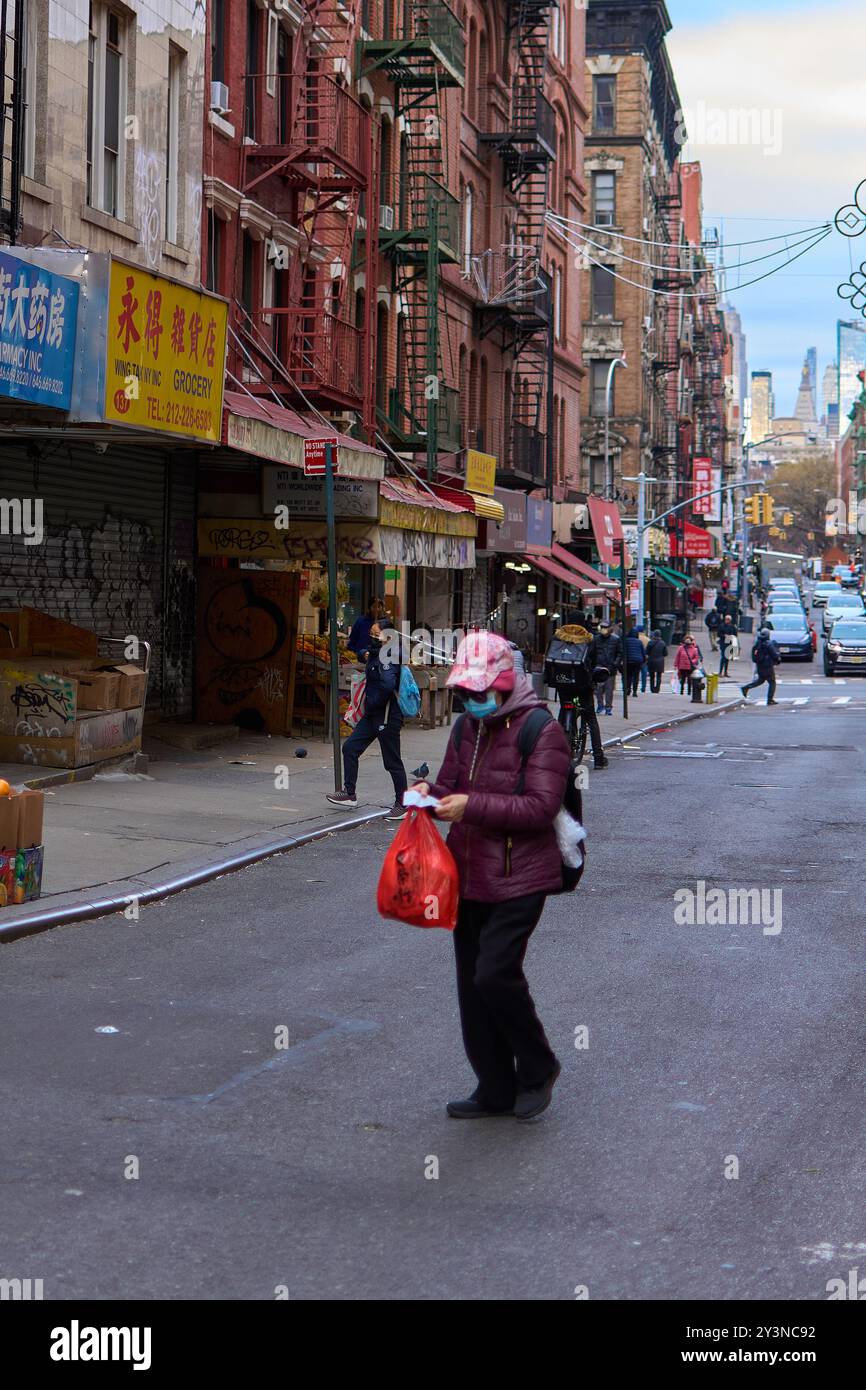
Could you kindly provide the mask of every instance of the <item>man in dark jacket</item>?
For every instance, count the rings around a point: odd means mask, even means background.
[[[622,642],[620,637],[612,631],[610,623],[602,621],[599,625],[596,641],[596,654],[598,714],[612,715],[616,674],[622,667]],[[601,675],[605,671],[609,674],[602,680]]]
[[[565,728],[568,723],[566,705],[576,703],[586,721],[596,770],[603,770],[610,766],[605,754],[595,706],[595,686],[593,678],[597,665],[597,650],[598,640],[584,624],[586,620],[583,612],[577,612],[573,622],[556,630],[547,654],[546,663],[562,651],[562,643],[567,647],[587,648],[587,652],[583,665],[574,669],[575,684],[571,686],[556,685],[561,707],[560,722]],[[521,668],[515,652],[515,668],[518,675],[526,674]]]
[[[536,1013],[522,966],[529,939],[540,919],[547,895],[563,891],[562,860],[554,825],[562,806],[570,760],[568,741],[556,720],[546,721],[524,765],[519,746],[520,730],[532,711],[546,708],[527,677],[517,677],[508,641],[495,633],[471,633],[460,645],[447,684],[461,691],[466,714],[451,737],[439,777],[416,788],[439,799],[436,816],[452,825],[447,842],[458,866],[461,906],[454,936],[462,1032],[467,1055],[479,1083],[469,1099],[449,1102],[447,1112],[455,1120],[510,1115],[522,1120],[532,1120],[548,1106],[560,1067]]]
[[[718,647],[718,636],[719,630],[722,625],[722,616],[717,608],[713,607],[706,616],[704,621],[710,635],[711,644],[711,648],[714,652]]]
[[[773,640],[769,629],[762,628],[751,654],[756,666],[757,676],[752,682],[742,688],[743,697],[747,697],[749,691],[766,683],[768,687],[767,706],[777,704],[775,699],[776,685],[775,667],[781,663],[781,655],[778,647]]]
[[[343,746],[344,790],[327,796],[328,802],[342,809],[352,809],[358,805],[356,793],[359,759],[374,740],[378,739],[385,768],[391,775],[394,788],[395,801],[388,819],[399,820],[406,814],[402,801],[408,782],[400,751],[400,734],[404,720],[397,697],[400,677],[400,665],[396,662],[383,662],[380,658],[383,632],[393,629],[393,623],[387,618],[371,625],[365,674],[366,680],[364,714]]]
[[[370,649],[370,638],[372,626],[385,613],[384,604],[381,598],[372,598],[365,614],[357,618],[352,627],[347,644],[348,649],[364,661]]]
[[[646,651],[636,630],[632,628],[626,637],[625,642],[628,670],[629,695],[637,699],[640,679],[646,660]]]
[[[729,664],[733,650],[738,641],[738,633],[732,616],[728,613],[718,631],[718,639],[720,651],[720,676],[729,676]]]
[[[668,648],[662,639],[661,631],[655,630],[652,634],[646,653],[651,693],[660,693],[662,679],[668,654]]]

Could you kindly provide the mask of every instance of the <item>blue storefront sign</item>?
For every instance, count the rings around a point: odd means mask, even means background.
[[[0,396],[68,411],[71,398],[77,327],[79,286],[75,281],[0,251]]]
[[[552,528],[553,510],[551,501],[535,499],[530,497],[527,501],[526,528],[526,540],[529,547],[539,550],[550,550],[552,546]]]

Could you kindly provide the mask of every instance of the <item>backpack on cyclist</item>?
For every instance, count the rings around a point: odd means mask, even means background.
[[[561,809],[554,824],[562,860],[562,893],[570,893],[576,889],[583,875],[586,862],[586,832],[583,826],[583,812],[581,783],[582,769],[579,760],[571,759]],[[521,727],[517,740],[522,766],[514,794],[523,795],[526,765],[545,726],[553,719],[548,709],[539,708],[531,711]],[[466,715],[461,713],[455,722],[452,734],[455,748],[459,748]]]
[[[545,657],[544,678],[546,685],[553,688],[561,695],[583,693],[592,687],[592,655],[594,647],[591,635],[580,627],[566,627],[559,630],[550,643]]]

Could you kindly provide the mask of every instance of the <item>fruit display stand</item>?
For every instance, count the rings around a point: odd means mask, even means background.
[[[137,644],[144,653],[144,666],[125,659],[131,639],[105,637],[29,608],[0,613],[0,638],[8,638],[8,649],[0,641],[0,761],[36,766],[76,769],[140,751],[150,659],[150,645],[143,641]]]
[[[16,792],[6,781],[0,780],[0,908],[33,900],[40,897],[44,864],[43,832],[44,794],[41,790],[22,789]]]

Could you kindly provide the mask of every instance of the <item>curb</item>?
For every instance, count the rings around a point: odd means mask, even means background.
[[[237,872],[265,859],[322,838],[334,832],[341,832],[387,817],[388,811],[384,809],[346,820],[324,825],[298,835],[267,843],[256,848],[177,873],[169,880],[144,887],[137,880],[125,880],[126,892],[122,891],[123,885],[116,886],[110,895],[72,904],[30,912],[4,924],[0,918],[0,945],[62,925],[99,918],[124,910],[133,898],[140,906],[158,901],[226,874]],[[720,714],[745,706],[747,702],[741,699],[721,705],[704,707],[672,719],[663,720],[630,733],[604,741],[604,749],[622,746],[661,730],[667,730],[698,719]],[[65,772],[57,776],[56,783],[75,779]]]
[[[745,707],[749,702],[741,698],[724,704],[702,707],[698,710],[672,719],[663,720],[626,735],[617,737],[604,742],[603,747],[610,748],[624,745],[663,730],[667,730],[703,718],[715,716],[736,709]]]
[[[334,832],[340,832],[386,817],[389,813],[387,808],[348,820],[320,826],[303,834],[267,843],[263,846],[179,873],[167,881],[144,887],[134,880],[126,880],[127,892],[116,885],[111,895],[52,909],[48,908],[23,915],[0,927],[0,945],[62,925],[98,918],[124,910],[133,898],[139,906],[158,901],[226,874],[237,872],[257,862],[324,837]]]

